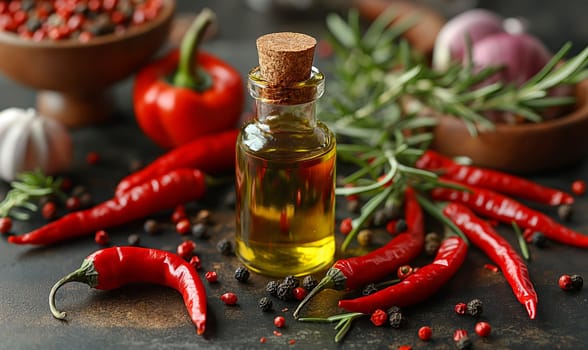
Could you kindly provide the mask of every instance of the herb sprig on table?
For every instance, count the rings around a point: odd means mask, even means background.
[[[403,188],[408,184],[428,187],[441,185],[436,174],[415,168],[414,163],[430,145],[433,136],[430,130],[435,126],[439,115],[451,115],[464,121],[473,135],[483,130],[493,130],[494,124],[483,114],[496,111],[510,112],[533,122],[541,122],[541,110],[549,107],[572,104],[575,98],[568,96],[549,96],[549,90],[557,86],[577,83],[588,77],[588,47],[572,58],[562,61],[572,48],[570,43],[565,44],[542,70],[520,87],[499,82],[486,85],[480,84],[502,68],[498,66],[477,71],[472,65],[454,64],[442,71],[432,69],[423,55],[415,51],[400,35],[413,24],[413,20],[397,20],[393,12],[384,12],[364,32],[358,13],[352,10],[346,20],[335,14],[327,16],[327,25],[335,55],[332,69],[334,80],[329,86],[327,104],[323,105],[322,118],[339,137],[338,154],[340,160],[353,164],[357,169],[341,181],[354,186],[336,188],[337,195],[364,195],[367,199],[359,216],[353,220],[353,228],[341,246],[344,251],[376,210],[383,206],[398,206],[402,201]],[[397,186],[386,186],[392,180]],[[431,211],[435,207],[425,206]]]
[[[36,201],[45,196],[55,195],[65,200],[65,195],[61,189],[62,179],[44,175],[41,171],[36,171],[19,173],[17,179],[10,183],[11,189],[7,192],[5,197],[0,203],[0,217],[12,216],[14,218],[20,220],[27,220],[30,216],[27,211],[36,211],[38,208]]]

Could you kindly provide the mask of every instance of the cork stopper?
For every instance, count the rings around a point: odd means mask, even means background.
[[[307,80],[310,76],[315,48],[317,43],[313,37],[300,33],[283,32],[267,34],[257,39],[257,47],[259,59],[259,65],[262,78],[272,85],[277,85],[286,86],[292,83]]]
[[[276,103],[283,103],[288,104],[305,102],[311,99],[315,91],[312,89],[290,89],[294,84],[308,80],[311,76],[314,52],[317,43],[316,39],[306,34],[286,32],[268,34],[260,37],[256,41],[259,59],[259,65],[260,77],[267,83],[270,88],[264,94],[266,99],[275,100]]]

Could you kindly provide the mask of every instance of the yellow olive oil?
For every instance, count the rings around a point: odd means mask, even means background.
[[[334,216],[335,144],[332,134],[324,128],[318,128],[325,137],[319,138],[319,145],[314,133],[303,136],[287,133],[274,138],[258,151],[254,151],[248,146],[265,141],[252,135],[258,135],[250,129],[256,129],[255,125],[251,125],[244,130],[249,131],[250,139],[238,142],[236,171],[237,185],[237,221],[236,252],[245,265],[254,271],[273,276],[300,275],[318,271],[332,264],[335,248],[334,228],[335,220]],[[303,142],[310,143],[310,147],[305,147]]]

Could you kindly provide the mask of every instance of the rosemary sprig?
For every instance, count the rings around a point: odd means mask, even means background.
[[[5,197],[0,204],[0,217],[10,216],[19,220],[27,220],[31,216],[26,211],[35,211],[39,209],[34,202],[44,196],[55,195],[61,199],[65,199],[66,195],[61,189],[62,179],[44,175],[40,170],[29,172],[24,172],[17,175],[17,179],[10,183],[11,189],[7,192]]]
[[[353,321],[354,320],[359,317],[366,316],[366,314],[355,312],[353,313],[347,313],[335,315],[323,318],[324,317],[314,317],[298,318],[298,321],[304,322],[325,323],[329,323],[336,322],[335,329],[337,332],[335,338],[335,342],[341,342],[349,330]]]
[[[542,110],[549,107],[573,103],[573,97],[549,97],[549,89],[565,84],[574,84],[588,77],[588,47],[573,58],[562,61],[572,46],[566,43],[544,68],[520,88],[499,82],[489,85],[479,84],[502,68],[498,66],[477,71],[472,64],[462,65],[456,63],[441,71],[432,69],[423,56],[415,51],[400,37],[415,21],[399,19],[393,12],[385,12],[363,32],[357,12],[351,10],[346,20],[336,14],[329,15],[326,21],[335,55],[331,75],[337,79],[328,86],[326,104],[321,105],[322,118],[337,135],[339,144],[338,155],[341,161],[352,163],[358,169],[344,179],[343,183],[355,186],[336,189],[336,195],[359,195],[366,199],[359,216],[353,220],[353,228],[341,246],[343,251],[348,247],[351,241],[378,208],[391,202],[398,203],[406,186],[412,186],[424,191],[440,185],[437,174],[415,168],[414,163],[429,145],[433,137],[431,131],[436,124],[438,115],[451,115],[464,121],[472,134],[493,129],[495,125],[484,115],[491,111],[512,112],[534,122],[540,122]],[[420,195],[419,200],[432,213],[437,213],[424,196]],[[394,191],[386,186],[389,179],[394,182]],[[377,180],[383,174],[385,179]]]

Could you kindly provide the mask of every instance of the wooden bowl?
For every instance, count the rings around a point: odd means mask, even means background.
[[[515,125],[497,124],[495,130],[481,133],[477,136],[472,136],[468,131],[464,123],[456,118],[447,116],[441,117],[438,125],[434,130],[434,141],[432,147],[438,151],[449,156],[466,156],[471,158],[476,165],[498,169],[515,173],[528,174],[556,169],[579,162],[588,152],[588,80],[576,86],[576,106],[571,113],[557,118],[537,123],[530,123]]]
[[[85,43],[73,40],[54,41],[50,40],[36,41],[20,38],[17,34],[0,31],[0,70],[8,77],[21,84],[39,91],[37,95],[37,108],[41,114],[57,119],[69,126],[81,126],[107,119],[112,115],[113,108],[108,91],[111,86],[129,76],[158,51],[168,38],[175,7],[175,0],[164,0],[162,9],[157,18],[144,24],[132,27],[124,33],[111,34],[96,37]]]

